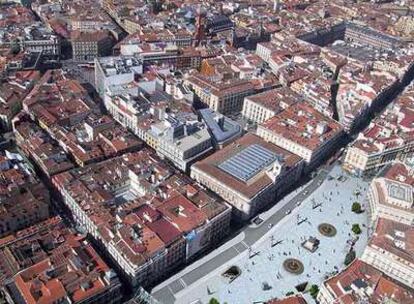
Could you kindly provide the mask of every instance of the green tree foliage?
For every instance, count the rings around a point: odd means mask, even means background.
[[[211,298],[209,302],[209,304],[220,304],[218,300],[215,298]]]
[[[360,224],[353,224],[352,226],[352,230],[354,234],[358,235],[361,234],[362,231],[359,225]]]
[[[347,266],[353,262],[351,261],[354,261],[356,257],[356,254],[354,250],[350,250],[352,251],[348,252],[345,258],[344,264]]]
[[[358,214],[363,212],[362,209],[361,204],[357,202],[354,202],[352,205],[352,212],[357,213],[358,213]]]
[[[319,287],[316,285],[312,285],[309,291],[310,294],[315,300],[319,292]]]

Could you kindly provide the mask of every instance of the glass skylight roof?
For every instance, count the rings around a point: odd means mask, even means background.
[[[236,178],[245,182],[247,181],[278,159],[278,155],[271,151],[257,144],[255,144],[250,146],[239,152],[223,162],[218,166],[220,169]]]

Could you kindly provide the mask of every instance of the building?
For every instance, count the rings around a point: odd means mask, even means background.
[[[325,116],[311,107],[308,103],[303,102],[294,104],[267,121],[258,126],[257,133],[261,138],[303,158],[306,161],[308,169],[312,169],[319,164],[331,154],[336,148],[344,133],[342,127],[334,120]]]
[[[346,22],[341,22],[328,27],[322,30],[318,29],[305,34],[299,35],[299,38],[306,41],[317,45],[324,46],[332,43],[337,40],[342,40],[366,46],[380,50],[391,50],[399,48],[403,43],[398,37],[392,36],[376,30],[366,25],[361,23],[345,21]]]
[[[131,285],[148,287],[166,277],[170,272],[193,258],[199,253],[215,244],[228,233],[231,214],[231,209],[222,200],[203,189],[162,161],[151,151],[146,149],[83,168],[65,172],[53,177],[53,184],[62,196],[64,202],[71,211],[76,223],[92,236],[108,254]]]
[[[392,303],[404,303],[408,304],[414,302],[414,293],[409,289],[395,282],[383,274],[382,272],[360,260],[356,260],[346,269],[337,275],[328,279],[321,286],[317,298],[318,302],[322,304],[343,303],[357,304],[358,303],[365,303],[380,304],[389,302]]]
[[[414,225],[414,186],[413,169],[402,163],[397,162],[384,167],[371,183],[368,194],[369,210],[373,221],[377,220],[378,218],[382,218],[398,222],[407,225]]]
[[[158,143],[157,149],[156,150],[159,155],[167,159],[173,163],[175,167],[185,172],[188,170],[191,164],[200,159],[213,149],[211,137],[209,132],[204,123],[198,121],[196,115],[191,113],[183,114],[173,116],[165,113],[165,117],[158,123],[152,124],[150,130],[148,131]]]
[[[19,187],[19,193],[10,193],[7,195],[1,197],[0,218],[0,237],[2,237],[39,222],[48,218],[49,216],[49,198],[46,190],[42,184],[39,183],[35,184],[31,184]]]
[[[200,74],[194,74],[185,79],[184,83],[190,87],[201,102],[213,110],[225,115],[234,114],[241,112],[243,105],[244,96],[245,97],[254,93],[254,86],[249,80],[231,79],[223,81],[204,76]]]
[[[380,218],[377,223],[375,230],[361,258],[361,260],[381,271],[391,278],[411,288],[414,288],[414,229],[412,225],[408,225],[382,218]]]
[[[388,107],[380,117],[374,120],[365,131],[359,134],[357,138],[347,149],[345,156],[343,167],[347,170],[355,174],[361,175],[369,173],[373,173],[385,166],[397,160],[404,161],[412,156],[414,151],[413,123],[414,121],[414,90],[407,90],[392,104]]]
[[[392,74],[388,72],[378,71],[372,71],[368,73],[364,72],[356,74],[350,72],[340,74],[340,83],[336,98],[336,103],[339,121],[344,127],[347,132],[352,134],[361,129],[372,114],[384,109],[388,104],[393,95],[397,91],[395,90],[399,85],[399,80]]]
[[[241,136],[243,131],[241,125],[225,116],[221,114],[217,113],[210,109],[200,109],[199,112],[200,119],[204,122],[208,129],[212,138],[214,149],[221,149],[235,140]]]
[[[59,125],[72,125],[80,123],[94,111],[97,107],[88,95],[86,91],[79,82],[73,79],[69,78],[65,72],[61,70],[48,70],[36,84],[31,92],[26,97],[23,102],[23,110],[28,113],[32,120],[36,122],[44,129],[51,134],[54,128]]]
[[[175,69],[184,69],[191,68],[198,69],[200,66],[203,58],[212,56],[202,51],[190,46],[188,47],[181,47],[174,45],[163,43],[144,43],[132,40],[124,41],[124,40],[118,44],[120,54],[126,56],[139,56],[143,61],[146,66],[153,65],[163,66],[167,65],[171,66]]]
[[[103,98],[109,86],[114,85],[120,85],[129,83],[134,81],[135,76],[143,73],[143,67],[141,59],[133,56],[122,56],[116,57],[95,58],[95,87],[99,95]]]
[[[143,146],[143,142],[136,137],[121,126],[117,125],[109,116],[94,115],[90,114],[83,122],[69,126],[56,128],[52,134],[54,138],[64,150],[66,152],[71,155],[72,159],[80,166],[85,166],[93,162],[97,162],[130,152],[139,150]]]
[[[159,156],[170,161],[177,168],[185,172],[187,171],[192,163],[200,159],[213,149],[212,137],[208,128],[204,122],[199,120],[196,114],[194,114],[190,104],[181,99],[176,100],[170,95],[163,91],[157,90],[145,94],[136,92],[149,87],[142,82],[142,87],[140,82],[120,89],[118,94],[112,95],[112,90],[117,91],[114,86],[110,88],[104,102],[108,111],[118,122],[131,131],[155,150]]]
[[[45,186],[36,179],[29,170],[26,163],[22,161],[21,155],[15,155],[8,153],[6,157],[0,154],[0,238],[46,219],[49,217],[49,193]]]
[[[32,53],[39,53],[43,55],[49,56],[57,60],[61,54],[61,39],[51,31],[47,28],[39,25],[35,25],[28,29],[25,29],[26,35],[19,41],[20,49],[25,50]]]
[[[48,177],[50,177],[55,174],[71,169],[74,167],[67,154],[47,133],[26,117],[20,117],[14,121],[14,132],[17,145],[24,154],[37,165],[40,170]]]
[[[0,263],[1,267],[0,280],[9,303],[106,303],[114,304],[121,303],[122,294],[120,282],[116,274],[101,258],[86,239],[86,235],[81,235],[66,227],[60,218],[54,217],[35,225],[0,240]]]
[[[30,91],[33,87],[36,81],[40,79],[40,71],[18,71],[13,73],[12,73],[1,82],[0,87],[0,129],[7,130],[7,131],[12,129],[12,120],[15,115],[22,109],[22,102],[24,98]]]
[[[104,56],[109,56],[112,52],[112,47],[114,44],[114,40],[109,32],[107,31],[86,32],[74,31],[71,38],[72,50],[72,54],[73,60],[82,62],[83,61],[92,61],[96,58]]]
[[[239,219],[244,220],[249,219],[265,207],[275,202],[279,196],[298,180],[302,172],[303,163],[301,158],[279,147],[265,141],[253,134],[248,134],[203,160],[194,164],[191,168],[191,177],[219,195],[230,204],[233,206],[234,212]]]
[[[191,46],[193,41],[193,36],[187,29],[161,28],[156,27],[148,29],[144,28],[137,30],[117,44],[114,49],[114,53],[126,56],[139,56],[143,61],[146,66],[151,65],[170,65],[177,69],[184,68],[199,68],[204,52],[196,48]]]
[[[242,115],[250,122],[254,124],[260,124],[269,119],[273,117],[290,106],[295,103],[304,100],[301,96],[293,91],[289,88],[284,87],[282,88],[278,88],[253,95],[245,97],[243,106]]]
[[[291,89],[299,94],[303,95],[308,103],[315,109],[328,117],[333,117],[335,106],[335,94],[331,94],[337,90],[337,84],[333,81],[334,73],[323,61],[314,60],[313,66],[317,66],[317,69],[312,76],[300,79],[296,81],[291,85]]]
[[[104,103],[107,110],[116,121],[126,128],[132,131],[136,135],[143,140],[147,142],[145,134],[147,130],[143,130],[139,127],[142,120],[150,110],[151,106],[151,102],[146,98],[136,93],[139,88],[136,86],[131,86],[132,93],[125,92],[122,94],[116,94],[108,93],[105,97]]]
[[[359,125],[368,119],[368,116],[370,112],[371,106],[376,97],[376,93],[374,89],[368,85],[361,83],[357,83],[356,85],[352,84],[344,84],[340,86],[337,97],[337,109],[338,113],[339,121],[344,127],[347,132],[351,132]]]
[[[178,46],[179,47],[186,47],[191,46],[193,38],[191,34],[187,29],[183,28],[182,29],[176,28],[143,28],[138,31],[135,31],[125,38],[125,42],[136,42],[152,44],[161,43]]]
[[[411,16],[401,16],[395,25],[396,28],[408,37],[414,33],[414,18]]]
[[[278,48],[279,47],[271,42],[262,42],[257,44],[256,53],[256,54],[266,62],[269,62],[271,55],[273,52],[277,51]]]
[[[35,53],[48,56],[54,59],[58,59],[61,51],[61,39],[54,33],[52,29],[38,20],[32,10],[27,7],[17,4],[15,0],[14,3],[9,3],[6,5],[2,5],[1,10],[2,16],[0,34],[0,49],[9,48],[12,52],[16,52],[22,51],[30,53]]]
[[[78,81],[68,78],[66,73],[61,70],[48,70],[39,82],[23,102],[23,108],[30,118],[49,134],[78,165],[83,166],[142,148],[142,142],[132,134],[118,124],[107,115],[103,115],[98,107]]]
[[[214,15],[207,17],[206,20],[203,30],[210,35],[216,34],[224,31],[228,31],[232,29],[233,29],[234,25],[232,21],[228,16],[222,15]]]
[[[87,2],[83,5],[75,6],[74,11],[75,13],[70,15],[69,20],[71,27],[72,31],[90,32],[103,31],[110,31],[119,34],[122,30],[118,26],[115,21],[111,19],[108,15],[101,7],[98,3],[91,2]],[[75,3],[75,5],[79,3]]]
[[[387,49],[391,50],[397,48],[402,45],[402,41],[398,38],[375,30],[369,27],[362,25],[356,23],[346,22],[346,25],[344,35],[345,40],[370,46],[374,48],[381,49]]]
[[[363,133],[360,133],[355,141],[347,148],[343,166],[347,170],[358,175],[362,175],[376,172],[386,165],[399,160],[404,160],[410,157],[414,150],[414,139],[410,133],[402,133],[391,135],[396,131],[393,131],[388,128],[373,124]],[[382,133],[383,131],[392,133]],[[374,137],[376,133],[379,137]],[[392,134],[389,136],[386,134]]]
[[[274,299],[266,302],[266,304],[307,304],[306,300],[301,296],[299,295],[293,295],[295,296],[290,296],[283,299]]]

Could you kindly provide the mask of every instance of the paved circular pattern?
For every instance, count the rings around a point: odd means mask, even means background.
[[[337,234],[337,230],[336,229],[333,225],[327,223],[323,223],[318,226],[318,231],[324,236],[328,237],[332,237],[336,235]]]
[[[298,275],[303,273],[304,271],[304,266],[302,262],[298,260],[293,258],[289,258],[284,261],[283,264],[284,269],[290,273]]]

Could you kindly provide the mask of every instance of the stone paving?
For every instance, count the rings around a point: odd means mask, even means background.
[[[236,304],[260,302],[276,297],[284,297],[288,292],[296,291],[295,286],[306,282],[319,285],[328,276],[336,271],[340,271],[344,266],[344,259],[351,246],[351,241],[357,239],[351,230],[352,224],[358,223],[362,229],[362,233],[354,245],[357,257],[361,255],[367,243],[367,213],[356,214],[351,211],[352,202],[357,201],[366,206],[366,191],[368,187],[368,183],[358,178],[349,176],[336,166],[322,185],[280,222],[276,226],[269,228],[269,232],[253,247],[228,262],[205,278],[194,283],[175,295],[177,299],[176,303],[188,304],[192,303],[208,303],[209,299],[213,297],[217,298],[221,303]],[[297,258],[304,264],[304,270],[302,274],[292,274],[283,269],[283,262],[289,258]],[[221,275],[232,265],[238,266],[242,271],[241,275],[231,282]],[[332,224],[337,231],[336,236],[330,237],[323,236],[318,230],[318,226],[322,223]],[[311,237],[316,237],[320,242],[318,249],[314,253],[302,247],[301,243]],[[341,175],[345,178],[337,180]]]

